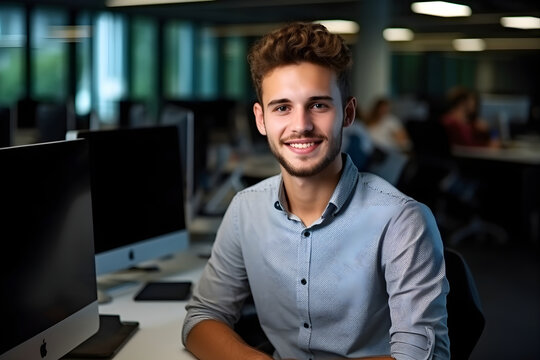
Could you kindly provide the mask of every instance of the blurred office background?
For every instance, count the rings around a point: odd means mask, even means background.
[[[119,0],[23,0],[0,1],[0,147],[63,139],[68,130],[152,125],[161,123],[168,106],[190,107],[195,113],[195,159],[223,170],[223,154],[265,152],[265,143],[253,126],[251,107],[255,97],[250,80],[246,57],[250,45],[263,34],[288,21],[348,20],[348,27],[333,30],[341,33],[353,50],[355,65],[353,71],[353,91],[362,109],[368,109],[374,99],[383,95],[391,100],[393,113],[404,123],[435,121],[443,110],[446,93],[455,86],[464,86],[480,94],[480,113],[505,140],[508,147],[527,144],[529,152],[540,154],[540,5],[534,0],[463,0],[458,3],[468,6],[469,12],[453,17],[422,14],[412,10],[411,1],[383,0],[320,1],[316,0],[256,1],[229,0],[177,3],[150,1],[151,5]],[[540,359],[540,275],[539,248],[540,226],[539,159],[533,155],[525,161],[461,157],[457,162],[486,194],[483,201],[463,205],[440,190],[438,180],[434,197],[425,193],[434,186],[407,186],[413,196],[429,204],[440,222],[444,239],[448,238],[469,219],[459,219],[459,214],[474,217],[479,212],[484,220],[500,226],[507,235],[505,239],[474,232],[448,245],[459,249],[469,262],[477,282],[486,314],[486,328],[472,359]],[[508,26],[506,17],[527,16],[529,23]],[[244,185],[257,180],[245,176]]]

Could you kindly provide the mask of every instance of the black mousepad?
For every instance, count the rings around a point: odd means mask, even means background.
[[[190,297],[192,283],[188,281],[182,281],[178,282],[149,282],[135,295],[134,300],[139,301],[179,301],[186,300]]]

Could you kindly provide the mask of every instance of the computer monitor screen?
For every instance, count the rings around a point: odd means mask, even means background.
[[[192,110],[172,104],[166,104],[162,109],[160,114],[159,121],[159,125],[169,126],[173,125],[177,127],[178,133],[180,156],[185,204],[185,214],[188,225],[198,210],[203,197],[199,190],[196,194],[194,185],[195,181],[194,158],[194,114]]]
[[[232,145],[238,135],[237,128],[235,122],[238,103],[234,100],[226,99],[202,100],[204,99],[192,100],[170,99],[166,101],[167,105],[172,105],[191,110],[194,115],[194,143],[195,187],[204,187],[208,185],[210,176],[209,171],[208,150],[213,145],[221,143],[228,143]]]
[[[188,241],[188,233],[185,220],[182,176],[177,128],[172,126],[149,127],[78,131],[76,137],[88,139],[90,155],[96,265],[97,276],[133,267],[144,261],[155,259],[187,249]]]
[[[91,193],[87,143],[81,140],[36,144],[0,149],[0,167],[2,171],[0,178],[0,238],[4,247],[2,260],[0,264],[0,286],[2,290],[0,316],[4,330],[0,340],[0,359],[59,359],[98,331],[99,321],[94,254]]]
[[[145,101],[141,100],[129,99],[118,100],[118,123],[119,127],[133,127],[148,126],[150,122],[148,107]]]
[[[530,100],[528,96],[510,95],[502,95],[482,94],[481,97],[479,115],[491,125],[491,127],[497,130],[502,141],[512,140],[514,129],[526,126],[529,120],[530,108]]]

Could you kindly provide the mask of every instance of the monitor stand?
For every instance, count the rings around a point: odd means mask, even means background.
[[[98,332],[82,343],[62,358],[60,359],[67,360],[91,359],[95,358],[110,359],[118,352],[137,330],[139,326],[139,322],[121,321],[119,315],[107,315],[99,314],[100,326]]]
[[[98,288],[97,293],[98,304],[105,304],[111,302],[113,298],[104,290]]]

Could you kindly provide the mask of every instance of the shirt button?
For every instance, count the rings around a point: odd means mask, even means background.
[[[274,203],[274,207],[278,210],[281,210],[281,207],[279,201],[277,201]]]
[[[303,236],[305,237],[309,237],[310,236],[310,232],[308,231],[304,231]]]
[[[302,280],[301,278],[301,283],[302,285],[306,285],[307,283],[306,279],[304,277]]]
[[[308,323],[305,323],[303,324],[304,328],[307,328],[305,329],[309,328],[309,324]]]

